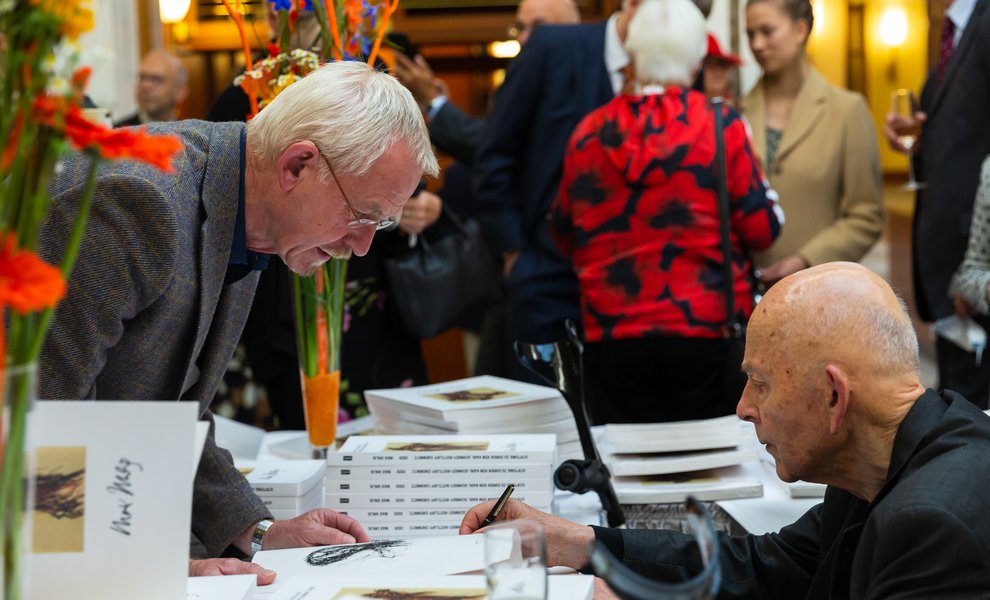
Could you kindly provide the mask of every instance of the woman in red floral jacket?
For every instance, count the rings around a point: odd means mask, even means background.
[[[713,109],[704,95],[689,88],[707,47],[704,17],[690,0],[644,0],[630,24],[626,46],[635,66],[638,94],[620,95],[579,123],[569,143],[559,195],[553,209],[552,226],[558,244],[571,259],[580,284],[585,346],[584,369],[589,407],[596,422],[652,422],[704,418],[732,414],[745,382],[730,341],[723,339],[722,329],[726,320],[717,195]],[[736,311],[744,323],[753,310],[750,251],[768,248],[778,233],[783,218],[752,151],[747,125],[733,108],[724,108],[724,133],[730,205]]]

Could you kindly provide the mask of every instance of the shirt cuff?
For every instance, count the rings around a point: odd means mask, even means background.
[[[428,121],[432,121],[443,106],[447,103],[448,99],[446,95],[440,95],[433,99],[428,105],[427,116]]]

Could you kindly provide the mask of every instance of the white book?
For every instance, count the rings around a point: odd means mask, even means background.
[[[389,493],[406,494],[437,490],[452,490],[481,492],[497,496],[501,494],[508,484],[513,484],[518,491],[552,491],[553,487],[550,478],[528,479],[517,479],[509,477],[493,480],[487,479],[480,481],[472,479],[453,480],[446,478],[431,478],[408,481],[374,480],[355,480],[335,481],[327,486],[327,492],[340,492],[385,494]]]
[[[536,403],[563,398],[555,388],[525,383],[493,376],[479,376],[424,386],[371,390],[365,391],[365,397],[370,407],[386,407],[434,416],[446,421],[454,421],[495,408],[518,406],[531,407]]]
[[[539,464],[525,463],[510,465],[472,465],[468,464],[435,466],[429,465],[403,465],[393,466],[389,465],[371,466],[365,465],[343,466],[328,466],[326,476],[327,488],[331,489],[334,482],[354,480],[397,481],[421,481],[425,479],[434,480],[442,477],[451,480],[486,480],[498,478],[527,479],[548,478],[552,476],[551,465],[548,461]]]
[[[733,447],[744,444],[752,440],[752,426],[740,420],[735,414],[711,419],[645,424],[606,424],[604,441],[617,453],[650,453],[691,451]]]
[[[337,512],[353,517],[363,524],[373,522],[416,522],[420,521],[447,522],[455,520],[459,524],[466,513],[466,509],[456,508],[451,509],[426,507],[422,508],[376,509],[346,507]],[[532,505],[537,509],[546,512],[551,512],[550,504],[545,505]]]
[[[398,522],[372,522],[361,524],[372,539],[403,538],[409,536],[422,536],[426,535],[437,536],[450,536],[459,534],[460,521],[447,520],[442,522],[416,521],[406,523]]]
[[[485,552],[483,536],[479,535],[435,537],[411,540],[376,541],[358,544],[261,551],[254,555],[252,562],[277,572],[281,578],[288,579],[297,575],[340,576],[367,575],[380,577],[384,573],[397,576],[420,575],[450,575],[482,570],[485,565]],[[503,560],[508,558],[512,548],[505,547]]]
[[[325,492],[322,485],[316,485],[308,492],[301,496],[258,496],[265,506],[271,509],[290,509],[304,512],[321,506]]]
[[[492,434],[515,433],[555,433],[559,442],[577,440],[579,437],[573,417],[568,408],[562,419],[558,411],[550,411],[546,419],[528,418],[516,418],[509,422],[496,426],[484,423],[473,425],[454,422],[422,422],[413,415],[409,418],[402,418],[396,415],[383,416],[375,415],[375,433],[381,435],[428,434],[440,435],[461,433],[466,434],[479,433]]]
[[[250,600],[255,596],[257,575],[252,574],[246,575],[233,575],[211,576],[189,577],[187,581],[186,594],[188,599],[207,600]]]
[[[742,449],[718,450],[679,454],[615,454],[607,456],[606,461],[612,474],[616,476],[660,475],[674,473],[679,473],[738,465],[745,462],[758,460],[757,449]]]
[[[388,597],[447,598],[454,597],[466,600],[485,600],[487,595],[485,577],[481,575],[465,575],[434,577],[418,576],[398,577],[390,575],[386,576],[345,576],[330,578],[311,576],[299,576],[289,579],[271,600],[373,600]],[[547,600],[591,600],[594,590],[594,577],[589,575],[568,575],[548,576]]]
[[[553,463],[556,443],[555,435],[546,434],[519,434],[515,435],[460,435],[366,436],[351,436],[338,452],[328,454],[328,466],[370,465],[422,465],[439,466],[447,464],[466,464],[470,465],[526,463]]]
[[[637,477],[613,477],[613,486],[620,503],[627,504],[683,503],[690,495],[701,501],[711,501],[759,497],[763,496],[763,485],[757,477],[746,476],[740,467],[726,468],[692,472],[680,474]]]
[[[471,491],[454,492],[434,491],[430,490],[414,494],[368,494],[341,492],[330,492],[324,496],[325,507],[336,509],[347,507],[369,508],[402,507],[424,508],[428,507],[445,508],[453,508],[462,507],[466,509],[486,501],[497,499],[500,494],[482,493]],[[548,505],[552,501],[553,491],[540,491],[538,492],[515,492],[512,497],[531,505]]]
[[[325,475],[326,463],[321,460],[275,460],[255,461],[239,460],[234,463],[245,476],[255,493],[260,497],[269,496],[301,496],[313,489]]]
[[[312,510],[319,508],[324,508],[322,501],[318,501],[314,506],[289,509],[282,509],[270,508],[269,510],[272,514],[273,519],[278,520],[286,520],[294,518]]]

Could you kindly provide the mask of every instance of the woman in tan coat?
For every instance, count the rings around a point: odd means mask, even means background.
[[[742,110],[751,124],[755,148],[772,187],[777,191],[787,222],[771,249],[754,255],[760,279],[767,285],[808,266],[836,260],[858,261],[880,237],[884,223],[881,172],[876,133],[872,117],[861,95],[830,85],[806,60],[805,45],[813,23],[812,8],[809,0],[748,0],[746,26],[750,47],[764,74],[742,103]]]

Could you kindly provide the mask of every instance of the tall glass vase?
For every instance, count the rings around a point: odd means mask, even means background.
[[[28,580],[27,565],[31,542],[29,508],[33,502],[33,475],[27,441],[27,419],[36,397],[36,364],[4,366],[0,362],[3,408],[0,423],[0,453],[2,464],[0,479],[0,555],[3,565],[0,577],[3,593],[0,597],[10,600],[18,600],[31,597],[26,588]]]
[[[299,357],[306,428],[314,458],[325,458],[329,449],[335,444],[340,392],[340,354],[344,306],[344,292],[347,261],[332,258],[308,278],[292,274],[294,291],[296,336]]]

